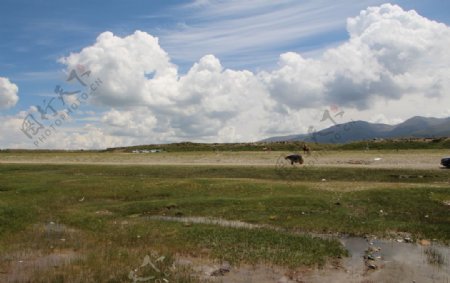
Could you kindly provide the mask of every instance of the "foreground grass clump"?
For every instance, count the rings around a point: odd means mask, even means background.
[[[293,268],[304,265],[321,266],[329,260],[344,256],[345,252],[337,241],[311,237],[304,233],[344,233],[356,235],[373,234],[382,236],[397,232],[410,232],[414,238],[438,239],[443,242],[450,242],[450,190],[448,172],[444,170],[432,170],[332,168],[310,168],[280,173],[277,168],[217,166],[97,166],[75,165],[0,165],[0,282],[7,281],[1,276],[26,275],[22,281],[43,282],[133,282],[132,276],[160,276],[153,268],[135,271],[148,255],[153,260],[164,257],[159,270],[170,267],[170,282],[198,282],[203,280],[194,276],[190,267],[177,265],[177,257],[208,258],[219,261],[228,261],[234,264],[249,263],[273,264]],[[165,216],[182,217],[187,216],[210,217],[260,224],[263,228],[249,229],[160,221],[147,216]]]
[[[202,227],[196,225],[185,232],[186,239],[195,243],[200,247],[210,249],[213,257],[233,263],[265,263],[272,264],[294,268],[303,265],[311,266],[316,265],[322,266],[329,257],[338,258],[347,254],[337,240],[326,240],[303,235],[295,235],[264,229],[252,229],[226,228],[218,229],[215,227]]]
[[[195,258],[204,257],[220,262],[226,260],[235,265],[242,263],[266,263],[295,268],[301,265],[322,265],[329,259],[346,255],[338,241],[313,238],[309,236],[280,233],[265,229],[250,230],[199,224],[185,225],[180,223],[155,221],[140,217],[128,217],[106,222],[101,232],[92,231],[69,227],[60,223],[37,224],[13,238],[5,238],[10,244],[0,255],[0,268],[7,270],[15,269],[19,272],[8,279],[14,282],[26,282],[30,280],[34,282],[135,282],[139,282],[138,278],[151,278],[173,282],[207,282],[197,276],[190,266],[177,263],[175,255]]]

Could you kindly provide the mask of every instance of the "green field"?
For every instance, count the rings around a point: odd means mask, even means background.
[[[159,149],[166,152],[199,152],[232,151],[236,152],[249,151],[297,151],[301,150],[303,145],[307,144],[311,150],[319,151],[328,150],[365,150],[369,149],[378,150],[407,150],[416,149],[420,150],[441,149],[450,149],[450,138],[441,137],[443,138],[410,138],[388,139],[357,141],[344,144],[328,144],[311,142],[295,141],[265,142],[231,143],[201,143],[185,142],[166,144],[158,144],[140,145],[125,147],[109,148],[105,150],[77,150],[73,151],[67,150],[36,150],[8,149],[0,150],[0,153],[56,153],[73,152],[77,153],[96,152],[131,152],[134,150],[146,150]]]
[[[139,270],[143,275],[168,278],[172,282],[198,282],[187,267],[172,265],[178,257],[205,258],[218,261],[227,261],[234,265],[261,263],[294,269],[303,266],[319,266],[348,255],[336,238],[320,236],[337,234],[390,236],[407,231],[416,239],[434,239],[447,244],[450,239],[450,176],[448,170],[428,170],[316,167],[299,168],[254,166],[156,166],[0,164],[0,276],[15,268],[15,262],[24,257],[38,258],[58,254],[72,255],[75,259],[56,268],[46,266],[27,268],[25,278],[33,278],[32,282],[131,282],[129,271],[140,266],[146,255],[165,256],[164,260],[158,262],[159,270],[170,269],[165,275],[150,268]],[[249,229],[208,224],[158,220],[153,216],[194,217],[209,217],[259,224],[259,228]]]
[[[111,152],[116,151],[131,152],[132,150],[159,149],[170,152],[187,152],[210,151],[260,151],[264,150],[285,151],[293,151],[301,149],[305,142],[302,141],[284,141],[280,142],[265,142],[243,143],[198,143],[186,142],[167,144],[141,145],[137,146],[117,148],[112,148],[105,150]],[[310,142],[305,143],[313,150],[364,150],[369,148],[379,150],[395,150],[424,149],[450,149],[450,138],[410,138],[388,139],[361,141],[357,141],[344,144],[327,144]]]

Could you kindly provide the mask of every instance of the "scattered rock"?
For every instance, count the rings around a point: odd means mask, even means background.
[[[431,244],[431,242],[429,240],[423,239],[419,241],[420,245],[425,246],[430,246]]]
[[[281,277],[280,279],[278,279],[277,283],[288,283],[289,281],[289,279],[285,276]]]
[[[378,252],[382,249],[378,247],[374,247],[372,246],[368,248],[368,252],[371,253],[372,253]]]
[[[367,165],[371,164],[371,161],[361,160],[350,160],[346,162],[349,164],[354,164],[363,165]]]
[[[228,273],[231,269],[231,266],[229,262],[226,261],[222,264],[221,269],[227,271]]]
[[[231,270],[231,265],[227,262],[225,261],[219,268],[215,270],[210,273],[210,276],[223,276]]]
[[[412,243],[413,242],[411,237],[405,237],[404,240],[406,243]]]
[[[100,211],[97,211],[94,213],[101,216],[105,215],[105,216],[114,214],[110,211],[108,210],[98,210]]]
[[[210,276],[223,276],[231,270],[227,269],[220,268],[212,272]]]
[[[166,209],[170,210],[171,209],[177,208],[177,205],[175,204],[168,204],[166,207]]]

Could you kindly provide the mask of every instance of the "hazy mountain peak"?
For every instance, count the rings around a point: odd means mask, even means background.
[[[379,123],[372,123],[361,120],[335,125],[308,135],[304,134],[267,138],[263,141],[297,141],[301,140],[310,142],[331,143],[344,143],[363,140],[369,140],[379,138],[396,138],[415,137],[419,138],[432,137],[446,137],[450,136],[450,117],[446,118],[437,118],[429,117],[415,116],[399,124],[395,125],[391,125]]]

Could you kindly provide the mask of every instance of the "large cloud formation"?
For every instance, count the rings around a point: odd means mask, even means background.
[[[103,83],[91,103],[113,107],[102,119],[114,132],[123,134],[127,133],[135,136],[150,135],[152,131],[160,139],[165,138],[172,139],[176,137],[182,139],[213,138],[227,126],[227,122],[250,111],[260,112],[269,97],[264,88],[252,72],[224,69],[218,59],[212,55],[203,56],[185,75],[179,75],[177,69],[170,61],[167,55],[159,45],[158,39],[144,32],[136,31],[135,33],[124,38],[118,37],[109,32],[101,33],[95,44],[60,60],[71,69],[81,65],[88,67]]]
[[[10,82],[9,78],[0,77],[0,109],[6,109],[15,106],[19,99],[18,95],[18,88],[16,84]]]
[[[373,108],[381,101],[397,101],[406,97],[423,97],[438,98],[450,91],[449,79],[450,73],[450,28],[443,24],[429,20],[412,11],[405,11],[399,6],[387,4],[377,7],[370,7],[347,21],[349,40],[327,50],[319,58],[305,58],[294,51],[280,55],[279,67],[270,72],[255,73],[245,70],[233,70],[224,68],[218,58],[212,55],[206,55],[193,65],[186,74],[180,74],[168,55],[160,46],[157,38],[141,31],[122,38],[107,32],[101,33],[93,45],[59,60],[70,69],[82,64],[103,81],[103,85],[92,99],[91,103],[112,108],[101,117],[105,130],[113,136],[134,137],[140,142],[158,142],[182,140],[227,141],[255,140],[274,133],[279,134],[306,131],[311,109],[335,104],[348,109],[364,110]]]
[[[427,96],[441,96],[450,90],[448,79],[450,75],[450,53],[447,48],[450,44],[450,29],[446,25],[431,21],[419,15],[414,11],[404,11],[400,6],[385,4],[379,7],[371,7],[361,12],[359,16],[348,19],[346,26],[351,39],[337,47],[327,50],[320,59],[306,59],[296,53],[281,54],[279,70],[261,75],[267,85],[273,98],[286,107],[298,109],[333,103],[345,106],[366,109],[371,107],[371,103],[377,98],[398,99],[405,95],[417,93]]]

